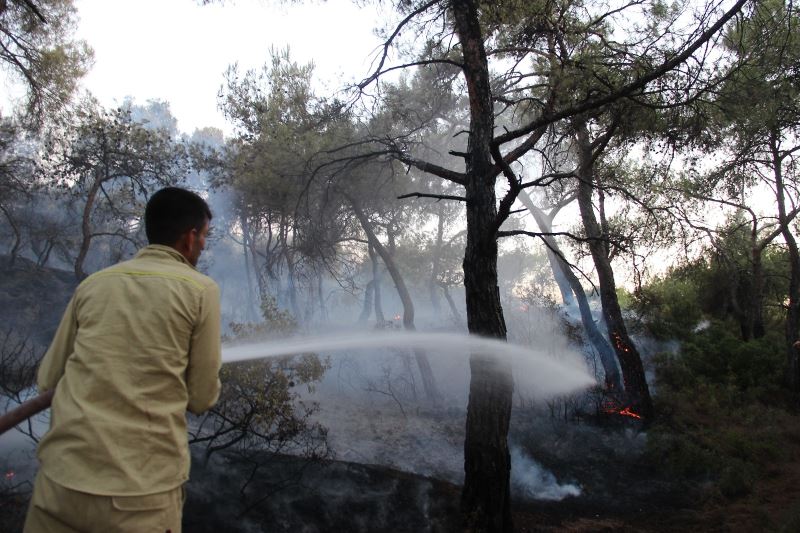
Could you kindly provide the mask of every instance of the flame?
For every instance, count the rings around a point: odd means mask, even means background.
[[[639,419],[643,418],[641,416],[631,411],[630,407],[627,407],[617,413],[624,416],[628,416],[634,418]]]
[[[612,334],[612,339],[617,349],[618,349],[626,353],[631,351],[631,348],[623,340],[621,336],[617,331]]]
[[[399,314],[398,314],[394,316],[394,320],[398,320],[398,321],[402,319],[402,316]]]
[[[605,400],[601,406],[601,410],[604,414],[625,416],[637,419],[642,419],[641,415],[634,412],[630,406],[622,407],[614,400]]]

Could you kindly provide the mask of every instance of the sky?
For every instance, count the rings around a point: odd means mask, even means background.
[[[338,91],[346,82],[365,78],[380,41],[373,31],[379,24],[382,16],[375,7],[359,7],[349,0],[312,1],[297,3],[262,0],[229,0],[203,6],[199,0],[75,0],[80,19],[76,36],[87,41],[94,50],[95,63],[82,84],[106,106],[118,105],[127,96],[132,96],[138,104],[151,99],[167,100],[182,132],[191,133],[197,128],[214,126],[229,134],[233,131],[217,108],[217,96],[223,81],[223,74],[230,64],[238,63],[241,70],[259,67],[268,61],[270,48],[290,48],[292,58],[301,63],[313,62],[321,90],[328,94]]]

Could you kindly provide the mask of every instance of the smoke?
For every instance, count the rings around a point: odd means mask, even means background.
[[[524,454],[519,448],[513,447],[511,451],[511,460],[512,464],[511,475],[512,490],[523,497],[540,500],[558,501],[570,496],[575,497],[581,495],[581,489],[577,485],[568,483],[560,484],[553,473],[547,470],[538,463]]]

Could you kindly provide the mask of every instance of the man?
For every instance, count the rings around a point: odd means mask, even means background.
[[[190,461],[185,412],[200,413],[214,405],[221,389],[218,376],[221,363],[219,287],[212,280],[194,269],[204,247],[212,215],[205,201],[191,191],[167,187],[154,194],[145,208],[145,229],[150,245],[140,250],[134,258],[91,275],[77,287],[38,371],[38,385],[41,391],[54,390],[50,429],[37,448],[41,465],[26,519],[25,532],[180,532],[184,484],[188,478]]]

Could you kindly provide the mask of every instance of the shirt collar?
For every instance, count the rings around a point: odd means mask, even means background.
[[[179,252],[174,248],[164,245],[152,244],[143,248],[136,254],[135,258],[146,257],[161,257],[168,256],[173,259],[183,263],[194,269],[195,267]]]

